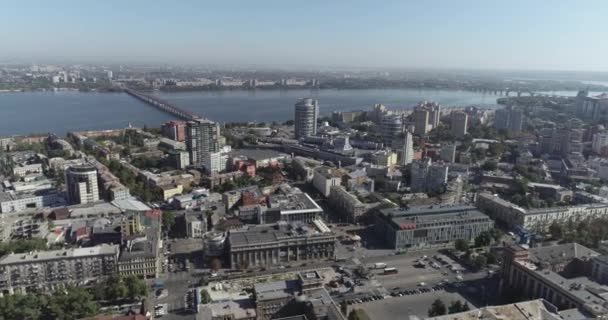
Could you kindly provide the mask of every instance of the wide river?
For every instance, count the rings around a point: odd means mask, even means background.
[[[167,93],[155,92],[155,94],[179,107],[216,121],[224,122],[237,121],[285,121],[293,118],[293,107],[296,100],[303,97],[312,97],[319,100],[321,115],[329,115],[332,111],[345,110],[368,110],[376,103],[381,103],[393,109],[409,109],[419,101],[424,100],[436,101],[446,107],[459,106],[477,106],[494,107],[499,96],[465,91],[398,89],[370,89],[368,90],[305,90],[209,91]],[[174,118],[123,93],[89,93],[60,91],[62,92],[36,92],[0,93],[0,136],[52,132],[62,136],[71,131],[117,128],[125,127],[130,123],[136,126],[155,126]]]

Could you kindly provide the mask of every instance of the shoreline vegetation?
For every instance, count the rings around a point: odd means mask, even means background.
[[[587,84],[580,81],[532,81],[509,88],[505,82],[498,82],[467,84],[463,84],[457,81],[435,82],[397,80],[391,81],[363,80],[356,81],[327,80],[318,85],[292,86],[279,85],[252,87],[247,85],[237,86],[221,86],[214,84],[199,86],[184,86],[166,85],[158,87],[154,87],[140,83],[133,83],[121,86],[117,86],[109,83],[93,84],[80,84],[56,87],[51,84],[37,85],[33,84],[19,86],[11,83],[0,83],[0,93],[39,92],[71,91],[86,92],[120,92],[127,86],[132,89],[140,91],[181,92],[236,91],[276,91],[299,90],[375,90],[392,89],[415,90],[438,90],[476,92],[502,96],[509,90],[511,95],[515,95],[518,91],[523,93],[534,92],[569,91],[577,91],[583,89],[591,91],[608,91],[608,86]]]

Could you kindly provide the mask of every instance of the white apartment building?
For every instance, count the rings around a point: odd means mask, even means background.
[[[328,167],[323,166],[314,169],[313,174],[313,180],[312,180],[314,187],[326,197],[330,195],[331,187],[338,186],[341,184],[343,174],[339,170]]]

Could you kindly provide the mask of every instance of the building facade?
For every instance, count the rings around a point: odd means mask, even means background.
[[[413,136],[410,132],[406,130],[404,134],[403,138],[393,139],[393,149],[396,150],[399,164],[403,166],[410,164],[413,160],[414,153],[414,149]]]
[[[607,291],[608,287],[594,281],[592,274],[593,261],[600,255],[596,252],[576,243],[558,245],[526,249],[518,245],[512,245],[505,248],[503,252],[503,260],[501,272],[501,291],[508,291],[513,292],[519,297],[523,297],[528,299],[541,298],[545,299],[561,310],[577,308],[590,319],[608,315],[608,299],[603,295],[598,293]]]
[[[497,196],[487,193],[481,193],[477,195],[477,207],[494,219],[499,221],[511,227],[520,227],[530,231],[541,232],[547,232],[549,228],[554,222],[561,223],[565,223],[569,221],[577,221],[588,218],[608,216],[608,204],[604,203],[598,203],[570,206],[530,209],[525,209],[518,206]]]
[[[97,169],[92,165],[85,164],[83,165],[68,167],[65,171],[65,182],[67,190],[67,199],[70,204],[82,204],[91,203],[99,201],[99,189],[97,176],[98,174]]]
[[[170,139],[177,141],[186,141],[186,123],[183,121],[171,121],[164,123],[161,127],[161,131],[164,136]]]
[[[296,102],[295,107],[295,113],[294,122],[295,128],[294,130],[296,139],[304,138],[306,137],[315,135],[317,131],[317,121],[319,109],[318,105],[318,101],[310,98],[304,98]]]
[[[467,133],[468,123],[468,117],[467,113],[463,112],[452,112],[451,115],[451,132],[454,137],[460,138],[464,137]]]
[[[347,191],[344,187],[340,186],[336,186],[331,188],[329,198],[329,202],[342,216],[347,222],[352,223],[356,222],[361,217],[367,212],[367,206],[363,203],[354,195]]]
[[[5,255],[0,261],[0,294],[24,293],[37,291],[50,292],[63,285],[85,285],[92,281],[97,281],[115,273],[119,250],[117,246],[105,245],[95,247],[58,250]]]
[[[523,112],[521,110],[513,108],[512,106],[508,106],[503,109],[496,110],[495,114],[494,127],[499,130],[506,130],[507,132],[514,133],[522,131],[523,116]]]
[[[411,183],[410,187],[412,192],[423,192],[436,191],[447,183],[448,171],[448,166],[441,164],[433,164],[431,158],[424,158],[424,159],[413,161],[411,168]]]
[[[190,164],[194,166],[200,167],[204,165],[204,154],[209,153],[218,152],[220,147],[219,144],[220,130],[218,124],[206,119],[196,119],[187,123],[186,130],[186,145],[190,155]]]
[[[393,140],[397,138],[403,132],[403,128],[402,115],[392,114],[390,115],[386,115],[382,118],[381,125],[381,131],[383,138],[384,143],[389,146],[392,144]]]
[[[319,219],[311,226],[296,226],[285,223],[279,223],[275,225],[253,226],[245,230],[231,230],[227,240],[229,249],[228,253],[231,269],[245,269],[251,267],[270,266],[285,263],[333,259],[335,250],[335,236],[328,227],[323,224]]]
[[[335,186],[341,185],[343,173],[337,169],[332,168],[324,166],[314,168],[313,177],[313,185],[323,196],[328,197],[330,193],[331,188]]]
[[[466,206],[447,206],[431,207],[426,206],[422,207],[379,209],[379,214],[375,216],[375,232],[385,240],[386,244],[395,249],[420,249],[435,246],[445,246],[459,239],[471,241],[481,233],[494,228],[494,222],[487,216],[474,207]]]
[[[442,147],[440,153],[440,157],[442,161],[449,163],[454,163],[456,158],[456,145],[454,144],[447,144]]]

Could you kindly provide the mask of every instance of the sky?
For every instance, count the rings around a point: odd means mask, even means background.
[[[0,0],[0,62],[54,63],[151,63],[210,65],[304,66],[379,68],[434,68],[608,71],[608,25],[605,15],[608,10],[608,1],[525,0],[496,1],[490,0],[436,0],[366,1],[348,0],[216,1],[104,0],[94,1],[42,0]]]

